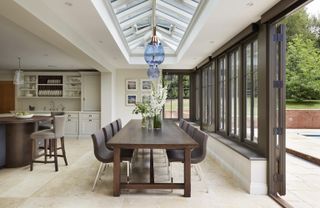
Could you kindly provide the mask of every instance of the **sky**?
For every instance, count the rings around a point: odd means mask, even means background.
[[[313,0],[312,2],[307,5],[306,6],[307,11],[309,14],[310,15],[316,16],[320,15],[320,0]]]

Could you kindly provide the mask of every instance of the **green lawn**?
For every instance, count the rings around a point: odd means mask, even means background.
[[[286,109],[320,109],[320,100],[312,100],[300,102],[298,102],[291,100],[287,100],[286,103]]]

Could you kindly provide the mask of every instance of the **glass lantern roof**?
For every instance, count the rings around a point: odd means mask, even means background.
[[[109,3],[109,8],[112,8],[113,14],[116,18],[120,34],[122,34],[130,53],[135,54],[138,48],[144,48],[147,43],[149,42],[152,35],[153,20],[154,18],[156,24],[157,34],[166,51],[166,54],[170,53],[174,55],[183,40],[192,21],[200,5],[204,0],[105,0],[108,5]]]

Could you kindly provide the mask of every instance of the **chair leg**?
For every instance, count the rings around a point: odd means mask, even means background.
[[[31,144],[31,158],[30,167],[30,171],[33,171],[33,164],[34,158],[35,144],[35,139],[32,139]]]
[[[54,156],[55,170],[57,173],[58,169],[58,165],[57,150],[57,139],[52,139],[54,152]]]
[[[173,183],[173,177],[172,170],[172,166],[171,162],[168,162],[170,169],[170,173],[169,178],[170,176],[170,182]],[[171,189],[171,192],[173,192],[173,189]]]
[[[127,183],[129,183],[130,179],[130,161],[125,161],[127,169]]]
[[[101,161],[97,174],[96,175],[92,189],[92,193],[95,189],[95,187],[98,179],[100,175],[101,170],[103,165],[103,164]]]
[[[209,193],[209,188],[206,182],[206,179],[205,178],[201,167],[200,164],[196,164],[195,166],[196,170],[197,171],[200,178],[200,182],[201,180],[204,184],[206,188],[206,193]]]
[[[44,139],[44,150],[45,162],[46,165],[47,161],[47,156],[48,156],[47,152],[48,148],[47,139]]]
[[[68,162],[67,161],[65,148],[64,141],[64,137],[62,137],[60,138],[61,144],[62,154],[64,159],[65,165],[68,166]]]

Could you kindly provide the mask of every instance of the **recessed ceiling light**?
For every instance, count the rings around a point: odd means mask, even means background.
[[[65,5],[70,6],[74,5],[70,2],[65,2]]]
[[[253,2],[249,1],[251,2],[247,2],[246,5],[246,6],[250,7],[253,6]]]

